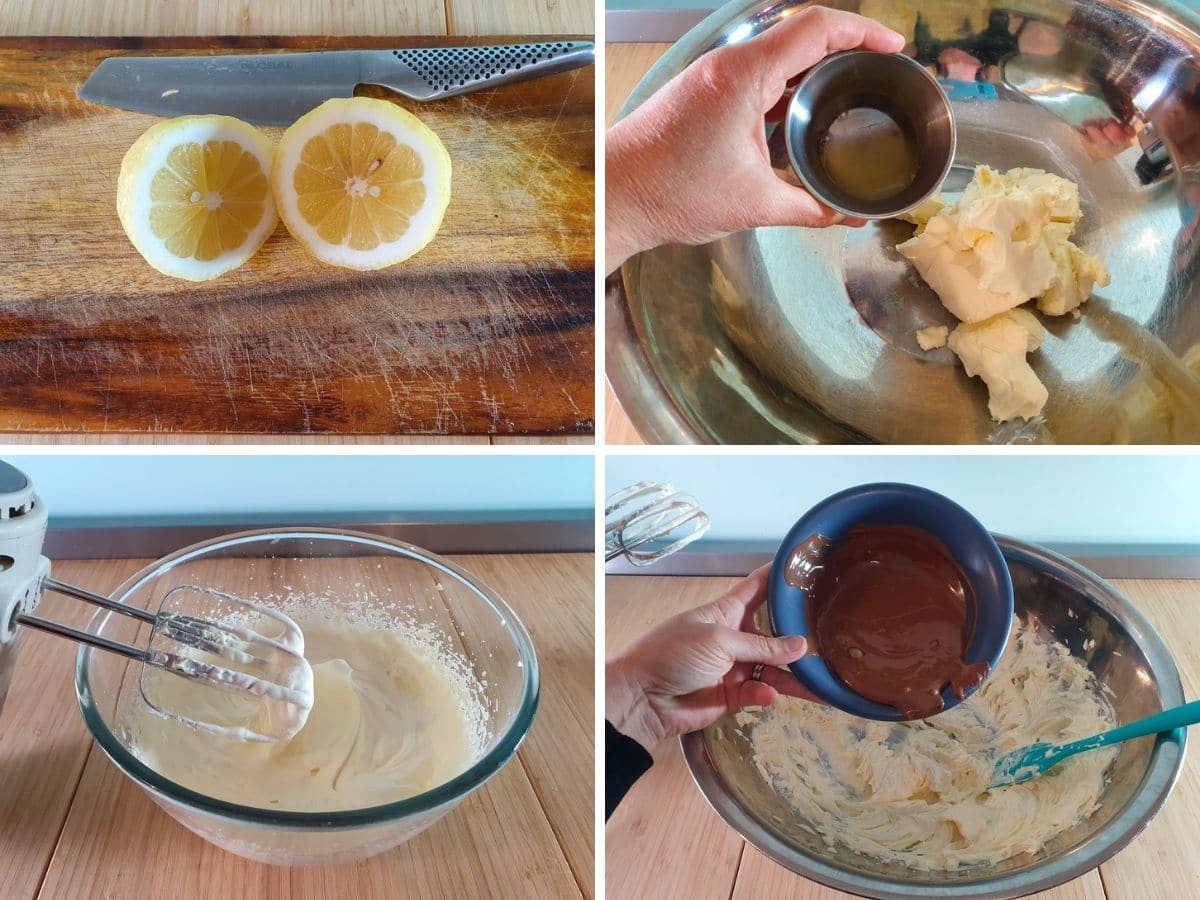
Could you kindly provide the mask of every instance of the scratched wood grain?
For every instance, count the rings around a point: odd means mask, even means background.
[[[458,556],[453,559],[499,590],[529,628],[538,651],[543,673],[543,704],[531,732],[513,761],[442,820],[398,848],[359,863],[303,868],[272,867],[249,862],[206,843],[169,817],[92,745],[76,707],[71,678],[74,644],[38,632],[25,635],[0,727],[0,898],[167,897],[184,900],[218,897],[374,898],[455,896],[489,898],[591,898],[593,769],[589,749],[592,743],[593,559],[590,554],[534,555]],[[66,580],[107,591],[145,564],[140,560],[54,562],[56,572]],[[45,612],[82,625],[92,608],[63,598],[46,599]],[[362,571],[342,559],[319,562],[318,582],[346,571],[346,580],[363,581]],[[231,589],[251,572],[246,561],[222,561],[222,582]]]
[[[396,99],[439,132],[454,162],[453,196],[442,230],[429,247],[405,264],[378,273],[355,273],[318,264],[281,227],[248,264],[214,282],[198,285],[167,278],[149,268],[123,236],[114,209],[116,175],[125,150],[156,118],[79,101],[75,91],[101,59],[119,53],[164,53],[430,45],[439,39],[187,38],[0,38],[0,431],[300,434],[416,434],[495,435],[586,434],[592,430],[594,394],[593,68],[428,105]]]
[[[607,897],[614,899],[672,896],[739,900],[758,897],[785,897],[800,900],[842,900],[851,896],[805,879],[774,863],[744,841],[709,808],[691,779],[677,742],[670,741],[655,749],[655,766],[635,784],[606,825]],[[1164,808],[1141,835],[1100,867],[1062,885],[1033,896],[1047,900],[1133,900],[1152,898],[1200,897],[1200,857],[1195,825],[1200,807],[1200,761],[1194,753],[1188,753],[1178,782]],[[606,647],[610,655],[663,619],[717,597],[737,579],[639,576],[607,577],[605,593]],[[1187,700],[1196,699],[1200,678],[1200,581],[1134,580],[1113,582],[1150,620],[1171,651],[1181,674]]]

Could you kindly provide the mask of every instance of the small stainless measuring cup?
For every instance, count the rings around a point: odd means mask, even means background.
[[[791,98],[784,124],[787,149],[792,167],[807,190],[822,203],[847,216],[871,219],[894,218],[921,205],[936,192],[950,170],[956,147],[955,124],[950,102],[936,78],[918,63],[903,55],[849,50],[826,58],[805,73]]]

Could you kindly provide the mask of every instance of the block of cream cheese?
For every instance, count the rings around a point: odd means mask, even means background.
[[[918,330],[916,334],[917,341],[922,350],[927,351],[945,346],[948,340],[949,328],[946,326],[932,326]]]
[[[1050,205],[1050,215],[1052,222],[1069,223],[1073,227],[1082,217],[1077,184],[1053,174],[1034,168],[1015,168],[997,176],[1004,181],[1007,190],[1012,192],[1025,191],[1043,196]],[[988,170],[997,175],[993,170]]]
[[[1089,298],[1095,285],[1106,286],[1110,283],[1110,276],[1104,263],[1097,257],[1085,253],[1067,238],[1072,229],[1066,224],[1051,222],[1046,228],[1050,250],[1059,274],[1047,290],[1037,300],[1037,308],[1045,314],[1057,316],[1064,315],[1076,309]]]
[[[918,207],[906,214],[902,218],[917,226],[915,236],[922,233],[930,220],[944,211],[949,206],[939,193],[928,199]]]
[[[977,323],[1047,294],[1044,311],[1054,315],[1067,313],[1088,298],[1094,283],[1107,284],[1107,273],[1099,260],[1084,253],[1068,241],[1081,214],[1076,184],[1041,170],[1022,168],[1003,173],[981,165],[956,204],[947,206],[940,198],[923,205],[907,218],[919,226],[915,236],[897,247],[936,292],[947,309],[964,322]]]
[[[961,361],[968,375],[981,377],[989,390],[989,411],[996,421],[1007,421],[1018,417],[1030,419],[1042,410],[1048,398],[1048,392],[1028,363],[1027,354],[1039,348],[1045,337],[1045,329],[1033,314],[1024,309],[1012,309],[979,323],[963,323],[949,334],[948,345]]]

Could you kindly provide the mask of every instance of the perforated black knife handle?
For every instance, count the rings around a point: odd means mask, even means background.
[[[541,77],[593,64],[595,55],[594,43],[582,41],[555,41],[538,43],[490,46],[408,49],[391,51],[393,57],[417,76],[416,91],[410,85],[386,84],[417,99],[430,100],[459,95]]]

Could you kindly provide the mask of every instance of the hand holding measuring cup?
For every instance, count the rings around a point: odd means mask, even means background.
[[[861,220],[847,219],[818,202],[805,190],[782,181],[770,166],[763,124],[765,115],[784,94],[789,80],[833,53],[859,48],[886,53],[898,52],[904,46],[904,37],[872,20],[849,13],[814,7],[803,10],[748,41],[730,44],[705,54],[609,131],[606,142],[607,192],[607,272],[634,254],[665,243],[701,244],[740,230],[773,224],[821,227],[833,224],[861,224]]]

